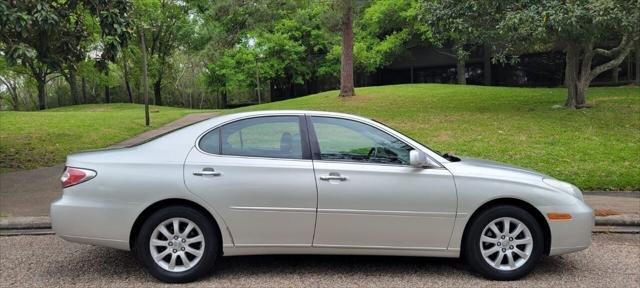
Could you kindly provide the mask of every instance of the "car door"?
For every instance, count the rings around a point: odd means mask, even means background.
[[[313,245],[319,247],[376,248],[434,250],[446,249],[451,235],[456,214],[457,197],[452,175],[445,168],[416,168],[409,165],[409,151],[415,148],[388,133],[369,124],[354,120],[330,117],[310,116],[308,120],[318,191],[318,211],[315,235]]]
[[[248,118],[229,123],[208,132],[199,139],[197,144],[187,157],[184,168],[184,177],[188,189],[203,199],[220,213],[231,233],[236,246],[311,246],[314,231],[317,200],[317,195],[306,130],[302,116],[296,115],[285,115]]]

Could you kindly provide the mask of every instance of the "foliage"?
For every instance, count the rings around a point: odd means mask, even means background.
[[[48,80],[48,76],[54,72],[65,73],[64,68],[71,66],[75,72],[75,65],[85,57],[89,30],[85,24],[89,14],[97,19],[100,26],[102,35],[102,58],[103,68],[109,67],[106,61],[112,61],[119,47],[126,44],[127,34],[127,17],[128,1],[60,1],[46,2],[30,0],[21,1],[0,2],[0,41],[3,54],[11,65],[20,65],[28,68],[31,76],[38,82],[38,92],[39,108],[43,110],[46,106],[45,99],[45,85]],[[70,82],[72,86],[76,83]]]
[[[508,1],[473,0],[469,1],[443,0],[434,0],[432,1],[424,1],[420,15],[423,20],[430,29],[431,37],[436,45],[449,44],[453,46],[457,57],[463,59],[467,59],[472,48],[494,38],[495,29],[494,28],[502,8]]]
[[[362,11],[361,15],[356,24],[356,43],[354,49],[356,69],[366,72],[373,72],[377,69],[389,64],[397,57],[403,54],[408,49],[425,42],[426,39],[431,39],[430,30],[424,23],[419,21],[418,16],[420,6],[418,0],[379,0],[373,2]]]

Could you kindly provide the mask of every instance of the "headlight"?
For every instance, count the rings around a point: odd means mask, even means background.
[[[548,185],[556,189],[557,190],[567,193],[581,200],[583,200],[583,196],[579,188],[569,183],[555,179],[551,178],[543,178],[543,182]]]

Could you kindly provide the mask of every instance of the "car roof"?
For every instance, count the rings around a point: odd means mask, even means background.
[[[201,122],[202,124],[207,125],[212,125],[219,124],[237,119],[239,119],[256,116],[266,116],[289,115],[300,115],[323,116],[335,117],[353,119],[368,121],[371,121],[371,119],[364,117],[356,115],[343,113],[322,111],[304,110],[262,110],[258,111],[242,112],[230,114],[225,114],[218,116],[212,118]]]

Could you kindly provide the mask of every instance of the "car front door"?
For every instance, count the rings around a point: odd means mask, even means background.
[[[185,181],[188,188],[216,209],[221,215],[230,231],[236,246],[254,247],[263,246],[273,247],[304,246],[311,246],[315,224],[317,193],[305,125],[303,116],[295,115],[285,115],[248,118],[229,123],[210,131],[200,138],[197,144],[187,157],[184,170]]]
[[[328,117],[310,116],[308,120],[318,193],[318,212],[313,246],[320,247],[437,250],[443,250],[447,248],[453,227],[456,214],[457,197],[452,175],[445,168],[416,168],[409,165],[409,151],[414,148],[388,133],[368,124],[356,120]]]

